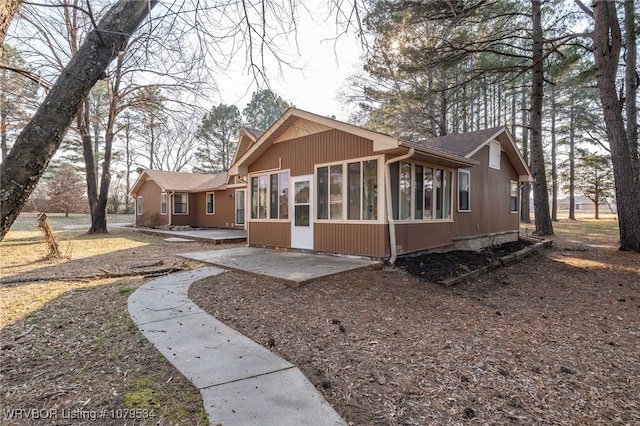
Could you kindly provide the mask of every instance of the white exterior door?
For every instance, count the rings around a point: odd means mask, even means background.
[[[313,249],[313,175],[292,177],[291,182],[291,206],[290,211],[294,213],[291,222],[291,247],[301,249]]]

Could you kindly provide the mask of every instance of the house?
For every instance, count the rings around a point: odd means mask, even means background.
[[[230,177],[227,173],[205,174],[162,171],[142,169],[130,192],[136,203],[135,216],[135,224],[139,227],[180,226],[241,229],[245,228],[244,210],[246,181],[241,181],[236,177]],[[240,132],[235,155],[248,150],[257,140],[262,133],[256,130],[244,128]]]
[[[210,183],[184,191],[160,185],[167,194],[189,193],[194,199],[191,208],[205,210],[206,203],[197,201],[209,190],[217,201],[226,196],[235,198],[235,216],[226,211],[216,226],[227,226],[229,216],[237,218],[230,225],[245,227],[249,245],[298,249],[395,260],[397,255],[434,249],[441,250],[456,248],[472,249],[517,239],[519,234],[519,184],[531,180],[531,174],[506,127],[410,142],[290,107],[266,132],[260,134],[244,131],[241,135],[238,147],[224,185],[216,187]],[[156,204],[162,204],[154,198],[163,192],[143,193],[144,183],[135,192],[145,211],[148,197]],[[193,218],[195,226],[204,226],[199,218]]]

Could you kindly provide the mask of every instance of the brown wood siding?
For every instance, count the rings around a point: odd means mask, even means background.
[[[518,175],[505,153],[501,154],[501,170],[489,169],[489,148],[487,145],[471,158],[481,163],[470,169],[470,212],[457,212],[457,173],[456,175],[454,220],[456,224],[454,237],[458,238],[517,230],[519,229],[519,214],[510,213],[509,196],[510,181],[518,181]]]
[[[288,248],[291,246],[291,222],[286,222],[266,221],[264,222],[248,222],[248,244],[252,245],[273,247]]]
[[[363,256],[377,258],[381,258],[389,256],[389,250],[387,226],[385,224],[347,223],[314,223],[314,250],[320,252],[336,253]]]
[[[249,167],[249,172],[258,172],[262,170],[277,168],[279,164],[279,159],[282,159],[282,169],[290,169],[291,176],[298,176],[314,174],[314,165],[342,161],[347,159],[373,156],[373,141],[335,129],[327,131],[309,135],[274,144]]]
[[[136,197],[136,203],[138,195],[143,198],[143,215],[137,215],[137,205],[136,208],[136,226],[147,226],[151,227],[164,225],[168,223],[169,215],[160,215],[161,203],[161,188],[153,180],[148,180],[141,185]],[[169,205],[169,198],[167,202]]]
[[[195,199],[193,206],[190,205],[190,213],[193,213],[194,223],[192,226],[219,228],[235,228],[235,189],[226,189],[228,190],[215,191],[214,202],[215,206],[213,215],[206,214],[206,192],[193,194]],[[245,225],[239,225],[240,229]]]
[[[454,229],[457,223],[447,222],[416,222],[414,223],[396,223],[395,227],[396,233],[396,243],[398,247],[398,254],[409,253],[425,250],[432,248],[449,245],[453,243]]]

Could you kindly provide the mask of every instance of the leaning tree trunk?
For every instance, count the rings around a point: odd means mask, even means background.
[[[594,55],[596,70],[596,79],[603,109],[605,125],[610,147],[614,176],[620,236],[620,250],[632,250],[640,253],[640,194],[640,178],[637,171],[637,158],[633,157],[631,147],[635,142],[630,141],[627,137],[621,104],[617,95],[615,81],[621,44],[621,35],[614,2],[600,1],[593,3],[594,20],[595,24],[593,33],[594,47]]]
[[[22,209],[61,142],[81,104],[95,83],[103,74],[107,66],[125,46],[130,36],[158,1],[120,0],[108,12],[95,30],[91,32],[83,44],[67,65],[33,117],[17,138],[13,147],[3,164],[0,173],[0,240],[2,240]]]
[[[533,22],[532,45],[533,62],[532,67],[532,89],[530,98],[531,102],[530,124],[531,134],[531,167],[534,180],[534,200],[536,235],[554,235],[549,208],[549,197],[546,177],[542,139],[542,112],[544,76],[543,71],[543,37],[540,4],[540,0],[532,0],[532,18]]]

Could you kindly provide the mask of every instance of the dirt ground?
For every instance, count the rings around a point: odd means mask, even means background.
[[[558,224],[558,234],[551,249],[508,268],[499,269],[468,283],[446,288],[398,268],[367,269],[335,276],[295,289],[273,280],[232,271],[194,285],[190,293],[193,300],[219,319],[299,366],[342,416],[353,425],[518,424],[640,424],[640,254],[617,251],[610,223],[576,228],[570,222]],[[203,243],[171,244],[157,238],[125,230],[106,239],[107,254],[94,236],[76,239],[73,259],[55,262],[42,261],[34,238],[18,238],[1,243],[0,391],[3,409],[63,409],[102,414],[105,409],[108,416],[86,424],[199,424],[205,422],[199,393],[138,332],[126,313],[127,296],[147,279],[143,276],[104,279],[105,270],[117,273],[173,267],[192,268],[201,264],[176,257],[176,253],[230,247]],[[48,419],[7,419],[5,411],[0,424],[54,424]],[[125,421],[111,416],[113,411],[129,409],[146,410]],[[436,270],[436,259],[418,259],[429,269]],[[152,411],[153,417],[138,416]]]
[[[555,239],[553,248],[513,266],[491,272],[471,282],[446,289],[398,269],[361,270],[326,279],[295,289],[274,281],[233,271],[197,284],[191,290],[192,299],[216,317],[299,366],[342,416],[353,425],[515,424],[640,424],[640,257],[637,253],[619,252],[610,238],[569,233]]]

